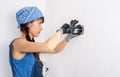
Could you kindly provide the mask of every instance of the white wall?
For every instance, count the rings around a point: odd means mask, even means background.
[[[84,25],[85,29],[84,35],[74,39],[70,41],[70,42],[63,51],[58,54],[49,56],[47,63],[50,68],[49,75],[48,77],[120,77],[120,30],[120,0],[47,0],[46,3],[46,12],[45,10],[46,18],[46,35],[49,36],[54,33],[56,29],[60,27],[63,23],[68,22],[72,19],[78,19],[81,24]]]
[[[25,6],[29,6],[34,5],[41,9],[44,13],[45,9],[45,1],[43,0],[3,0],[1,1],[0,2],[0,77],[12,77],[11,67],[10,67],[8,58],[9,56],[9,51],[8,49],[10,41],[19,36],[20,32],[18,28],[17,30],[17,24],[15,14],[16,16],[16,11],[17,11],[21,8]],[[45,37],[42,35],[41,39],[37,39],[37,40],[41,40]]]
[[[84,35],[74,39],[70,41],[63,51],[58,54],[51,55],[45,54],[46,62],[50,69],[48,73],[48,77],[120,77],[120,55],[120,47],[119,49],[120,43],[120,32],[119,28],[120,22],[119,24],[120,16],[120,10],[119,12],[120,6],[120,1],[118,0],[47,0],[45,4],[44,0],[14,0],[2,0],[4,1],[0,1],[0,27],[1,25],[0,32],[0,36],[1,34],[0,41],[0,76],[3,77],[12,77],[12,75],[8,60],[8,46],[11,40],[19,36],[19,29],[17,29],[17,23],[15,17],[15,12],[20,8],[23,6],[32,5],[36,5],[44,12],[45,10],[45,15],[46,19],[45,24],[45,31],[37,40],[39,41],[45,39],[46,39],[55,33],[56,29],[58,29],[63,23],[68,22],[72,19],[77,19],[79,20],[81,24],[85,26],[85,30]]]

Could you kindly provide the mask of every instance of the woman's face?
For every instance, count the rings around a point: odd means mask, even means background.
[[[33,20],[35,21],[29,23],[28,26],[29,30],[29,34],[31,37],[35,37],[39,36],[40,32],[43,30],[42,23],[42,19],[38,18],[40,19]]]

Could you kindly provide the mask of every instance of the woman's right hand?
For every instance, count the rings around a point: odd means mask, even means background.
[[[63,27],[61,27],[56,31],[59,31],[63,34],[67,34],[72,33],[75,26],[78,22],[78,20],[71,20],[70,24],[66,23],[61,26]]]

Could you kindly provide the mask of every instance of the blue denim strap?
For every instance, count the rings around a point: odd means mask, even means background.
[[[12,53],[13,47],[12,43],[17,39],[19,38],[14,39],[10,44],[9,47],[9,59],[12,70],[13,77],[15,77],[15,73],[13,67],[14,66],[13,61]]]

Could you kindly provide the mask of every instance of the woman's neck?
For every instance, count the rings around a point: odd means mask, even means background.
[[[21,38],[26,39],[26,34],[24,33],[22,33],[20,37]],[[30,39],[32,39],[33,38],[29,33]]]

